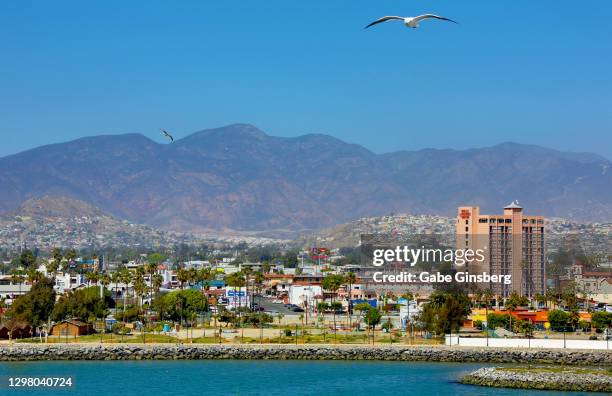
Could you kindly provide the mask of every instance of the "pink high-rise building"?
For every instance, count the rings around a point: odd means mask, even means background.
[[[482,288],[491,288],[494,293],[506,297],[513,291],[526,296],[532,296],[537,293],[543,294],[545,290],[545,248],[544,237],[545,233],[544,216],[524,216],[522,207],[515,201],[504,208],[503,215],[486,215],[480,214],[480,208],[476,206],[472,207],[467,206],[458,208],[456,228],[457,244],[458,248],[483,249],[488,252],[484,261],[480,263],[470,263],[466,269],[469,273],[477,273],[486,272],[492,275],[512,275],[512,282],[509,286],[502,283],[478,284]]]

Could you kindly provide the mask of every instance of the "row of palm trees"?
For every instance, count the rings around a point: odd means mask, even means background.
[[[569,289],[564,291],[548,290],[543,294],[537,293],[531,297],[523,296],[513,293],[505,299],[500,296],[495,294],[490,288],[484,290],[477,290],[472,293],[472,298],[473,306],[485,306],[490,309],[495,305],[502,305],[507,308],[510,307],[514,309],[518,307],[534,307],[538,308],[542,306],[549,308],[555,308],[562,307],[568,309],[576,308],[577,302],[576,291]],[[493,300],[497,304],[492,304]]]
[[[188,269],[182,268],[177,269],[177,280],[179,281],[181,289],[184,289],[185,285],[192,284],[203,283],[204,287],[208,287],[208,282],[215,279],[213,271],[209,268],[204,268],[200,269],[192,268]]]

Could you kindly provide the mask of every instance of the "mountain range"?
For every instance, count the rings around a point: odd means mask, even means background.
[[[235,124],[229,126],[197,132],[170,144],[160,144],[140,134],[111,135],[88,137],[64,143],[48,145],[0,158],[0,212],[14,210],[30,198],[46,196],[78,199],[121,219],[181,231],[227,231],[262,232],[269,235],[297,232],[328,227],[362,217],[391,213],[434,214],[454,216],[457,205],[479,205],[483,213],[498,213],[505,204],[517,198],[528,213],[568,218],[579,221],[612,221],[612,163],[607,159],[592,153],[569,153],[536,146],[506,143],[490,147],[465,150],[445,150],[429,149],[376,154],[359,145],[347,143],[327,135],[313,134],[290,138],[269,136],[252,125]]]

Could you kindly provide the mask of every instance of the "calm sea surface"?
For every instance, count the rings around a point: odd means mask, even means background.
[[[456,380],[460,375],[487,365],[479,364],[415,363],[405,362],[272,361],[114,361],[106,362],[30,362],[0,363],[0,395],[25,394],[108,395],[143,395],[152,396],[175,395],[343,395],[357,396],[404,395],[521,395],[530,394],[544,396],[548,395],[579,394],[571,393],[493,389],[461,385]],[[25,377],[71,376],[75,379],[73,389],[17,389],[7,387],[8,377]]]

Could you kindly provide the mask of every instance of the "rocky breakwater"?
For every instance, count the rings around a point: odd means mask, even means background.
[[[559,368],[555,367],[525,368],[502,368],[482,368],[459,379],[461,383],[482,386],[527,389],[592,392],[612,392],[612,372],[602,369]]]
[[[591,366],[612,365],[612,351],[554,350],[480,349],[475,348],[402,346],[312,345],[269,345],[153,344],[109,344],[103,345],[83,344],[14,344],[0,346],[0,361],[71,360],[167,360],[190,359],[267,359],[290,360],[373,360],[406,361],[469,362],[503,363],[556,364]]]

